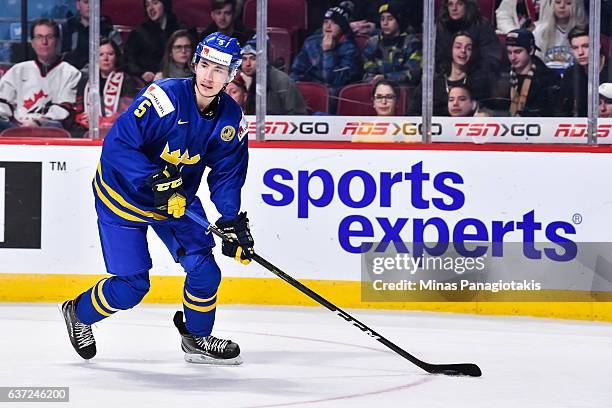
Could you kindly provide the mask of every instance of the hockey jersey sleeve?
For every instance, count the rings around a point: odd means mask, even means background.
[[[13,67],[0,78],[0,119],[6,120],[12,118],[17,92],[15,84],[15,80],[19,80],[16,74],[16,68]]]
[[[231,125],[235,136],[228,140],[228,126],[224,127],[220,135],[216,135],[211,141],[208,147],[207,158],[207,166],[211,169],[207,179],[209,185],[211,201],[215,204],[217,210],[221,215],[221,220],[228,220],[236,217],[241,205],[241,189],[245,181],[248,164],[248,141],[247,133],[248,125],[243,116],[239,124]]]
[[[102,155],[102,161],[114,168],[119,173],[136,189],[146,187],[146,179],[153,173],[160,170],[159,165],[153,162],[146,153],[148,144],[166,134],[171,130],[176,113],[172,99],[158,86],[151,85],[140,93],[126,111],[120,115],[104,141]]]

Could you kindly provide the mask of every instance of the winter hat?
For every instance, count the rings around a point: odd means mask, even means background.
[[[602,96],[607,99],[612,100],[612,83],[604,83],[599,86],[598,91],[599,91],[599,95]]]
[[[325,12],[324,19],[330,19],[340,26],[343,32],[346,36],[352,32],[350,26],[349,22],[350,18],[350,13],[345,7],[336,6],[329,9]]]
[[[524,48],[529,51],[532,47],[536,50],[541,50],[535,45],[535,40],[533,34],[529,31],[525,29],[515,29],[508,33],[506,37],[506,46],[515,46]]]
[[[394,1],[384,2],[378,9],[379,16],[386,12],[391,14],[398,22],[400,28],[400,32],[404,32],[406,28],[406,19],[404,15],[404,8],[400,2]]]

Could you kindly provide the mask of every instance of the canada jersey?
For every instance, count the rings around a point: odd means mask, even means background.
[[[150,175],[164,168],[169,163],[177,165],[180,170],[188,206],[194,200],[206,167],[211,169],[207,177],[212,201],[224,220],[235,217],[240,209],[240,192],[245,180],[248,160],[247,125],[240,108],[231,97],[222,92],[214,103],[218,105],[207,114],[201,113],[197,107],[192,78],[159,80],[143,89],[124,113],[120,115],[104,140],[101,157],[93,184],[98,216],[104,221],[126,225],[142,225],[146,223],[164,222],[169,216],[153,207],[153,191],[146,181]]]

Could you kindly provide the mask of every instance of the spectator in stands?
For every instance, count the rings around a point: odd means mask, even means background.
[[[452,46],[448,51],[448,55],[442,63],[440,70],[434,77],[434,91],[433,114],[437,116],[444,116],[448,114],[447,103],[449,90],[453,87],[461,85],[467,85],[475,99],[481,101],[490,97],[491,88],[495,82],[495,78],[490,71],[481,67],[478,49],[474,47],[474,40],[467,31],[459,31],[453,37]],[[408,114],[412,116],[420,114],[422,100],[421,95],[421,87],[417,87],[408,109]]]
[[[187,30],[182,29],[174,32],[170,37],[167,43],[164,55],[161,64],[161,71],[156,74],[154,80],[165,78],[183,78],[190,77],[194,74],[191,69],[191,58],[193,54],[194,44],[192,38]]]
[[[213,21],[205,28],[202,34],[202,38],[214,32],[220,32],[231,37],[237,38],[241,46],[244,46],[248,40],[252,38],[255,33],[254,30],[244,25],[238,17],[236,0],[212,0],[211,17]]]
[[[377,81],[372,91],[373,106],[377,116],[395,116],[397,103],[400,94],[397,85],[389,80],[382,79]]]
[[[64,60],[79,69],[83,69],[88,64],[89,56],[89,0],[77,0],[76,3],[77,14],[67,20],[63,26],[61,35],[62,41],[62,45],[61,50],[64,55]],[[101,15],[100,20],[100,35],[111,39],[121,46],[122,44],[120,33],[113,29],[113,25],[110,18]]]
[[[588,63],[590,48],[589,27],[580,25],[573,28],[568,34],[568,38],[576,62],[565,71],[561,86],[561,90],[563,94],[561,115],[565,116],[586,117],[588,108],[587,98],[588,80]],[[599,83],[603,83],[610,82],[609,71],[609,60],[604,54],[604,48],[600,46],[599,55]]]
[[[444,61],[449,49],[452,47],[452,42],[454,34],[459,31],[465,31],[469,33],[474,42],[473,48],[477,48],[482,58],[483,68],[488,69],[495,73],[499,72],[501,61],[502,49],[494,30],[490,23],[485,19],[482,16],[475,0],[443,0],[437,22],[436,41],[436,66],[439,70],[440,66]]]
[[[268,54],[266,104],[267,114],[276,115],[304,115],[307,113],[305,103],[301,94],[289,76],[284,72],[274,67],[270,63],[270,49],[268,40]],[[255,101],[256,97],[255,92],[256,88],[255,84],[257,67],[256,54],[256,36],[246,43],[241,52],[242,56],[241,75],[246,86],[247,94],[246,108],[244,110],[246,114],[255,114]]]
[[[471,91],[468,86],[462,84],[451,88],[448,94],[447,110],[449,115],[452,117],[466,117],[475,116],[478,109],[478,102],[474,99],[473,99]]]
[[[146,83],[150,83],[155,78],[155,73],[160,71],[160,63],[163,57],[166,44],[168,39],[176,30],[186,28],[185,24],[179,21],[172,11],[172,0],[145,0],[144,3],[147,18],[145,22],[131,31],[126,42],[125,49],[125,54],[128,73],[140,78]]]
[[[548,2],[550,6],[543,8],[539,19],[536,23],[536,27],[534,31],[534,36],[536,43],[540,50],[536,54],[548,67],[560,70],[561,72],[574,63],[574,58],[568,40],[568,33],[577,25],[583,25],[586,23],[584,6],[584,2],[580,0],[543,0],[543,2]]]
[[[243,110],[245,110],[247,97],[247,92],[244,81],[241,75],[237,75],[226,87],[225,92],[234,99]]]
[[[553,116],[556,110],[558,96],[560,79],[556,72],[548,68],[535,54],[537,49],[533,34],[529,31],[524,29],[512,30],[507,36],[506,41],[507,54],[511,65],[510,80],[510,116]]]
[[[295,81],[309,81],[322,83],[328,85],[332,95],[336,95],[342,86],[361,79],[361,59],[359,51],[354,41],[353,35],[349,25],[349,14],[344,8],[337,6],[326,10],[322,33],[314,33],[306,39],[302,48],[294,60],[292,67],[291,78]],[[332,97],[331,112],[335,112],[335,101]]]
[[[100,75],[99,84],[101,117],[99,123],[100,129],[109,129],[122,111],[126,110],[133,98],[138,92],[140,87],[137,79],[123,71],[123,58],[121,50],[117,44],[107,38],[100,39],[99,58]],[[73,137],[81,137],[89,128],[89,79],[85,73],[79,82],[77,89],[75,124],[70,130]]]
[[[502,0],[495,12],[496,16],[496,25],[497,31],[503,34],[506,34],[513,30],[521,28],[529,29],[531,32],[535,28],[536,14],[536,0]]]
[[[58,25],[53,19],[39,19],[32,22],[31,35],[31,43],[37,58],[33,60],[16,64],[0,78],[0,130],[16,126],[48,126],[61,127],[71,119],[76,96],[76,90],[81,74],[76,68],[66,62],[58,55],[60,30]]]
[[[377,35],[370,37],[363,51],[364,63],[364,80],[371,81],[377,81],[384,78],[396,82],[401,85],[416,86],[420,81],[421,74],[422,44],[414,34],[408,31],[403,11],[399,2],[391,1],[379,7],[381,32]]]
[[[612,83],[604,83],[599,86],[599,118],[612,118]]]

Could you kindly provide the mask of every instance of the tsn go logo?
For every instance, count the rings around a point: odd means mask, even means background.
[[[42,162],[0,162],[0,248],[12,248],[37,249],[41,248],[41,196]]]

